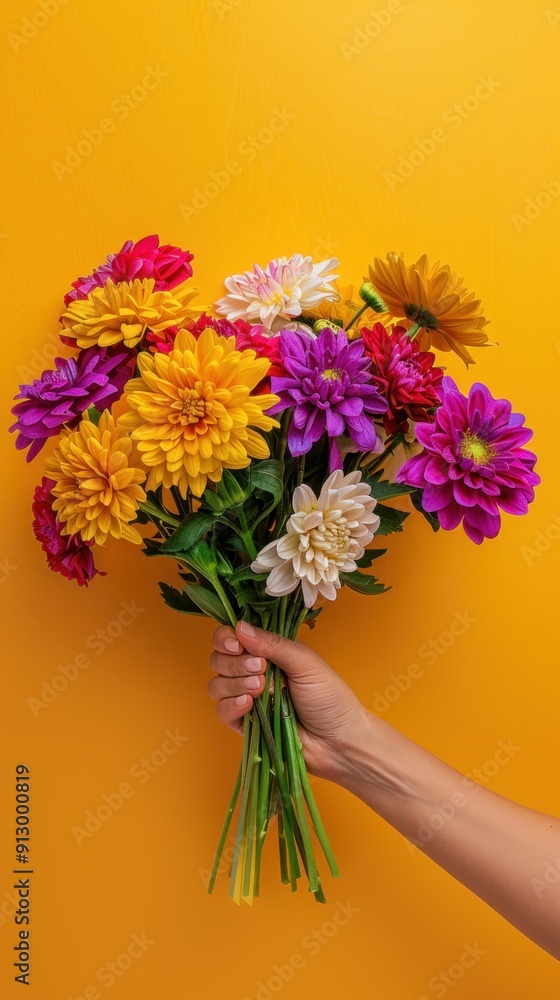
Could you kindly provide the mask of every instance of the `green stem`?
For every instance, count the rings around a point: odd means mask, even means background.
[[[239,767],[238,774],[233,793],[227,811],[225,820],[216,853],[207,891],[211,894],[213,890],[219,867],[221,860],[221,856],[224,848],[232,817],[238,797],[241,786],[244,759],[242,759]]]
[[[157,507],[148,501],[139,502],[139,508],[150,517],[155,517],[159,520],[174,527],[178,527],[180,523],[178,519],[165,510]]]
[[[295,752],[299,769],[301,783],[308,809],[312,819],[314,828],[328,863],[331,874],[335,877],[339,877],[339,870],[313,795],[304,758],[295,716],[291,714],[290,723],[292,727],[295,746]]]
[[[421,324],[416,322],[415,322],[411,328],[406,331],[411,340],[414,339],[421,328]]]
[[[218,577],[214,576],[211,581],[223,604],[232,625],[234,629],[238,619],[232,607],[225,591]]]
[[[345,329],[348,331],[351,327],[356,321],[369,307],[369,303],[365,303],[356,313],[351,320],[347,325]]]
[[[256,558],[257,554],[257,550],[252,536],[252,532],[248,526],[245,511],[241,505],[238,510],[238,515],[241,528],[241,536],[244,542],[248,554],[252,560]]]
[[[302,856],[308,877],[310,891],[315,894],[321,892],[321,885],[315,860],[305,808],[299,768],[292,728],[290,723],[291,707],[284,689],[282,693],[282,709],[283,731],[285,738],[286,758],[291,790],[302,839]]]
[[[258,757],[259,736],[260,730],[258,715],[251,712],[251,732],[248,756],[243,778],[243,787],[234,853],[232,864],[230,880],[230,894],[235,897],[236,891],[237,871],[241,854],[243,851],[244,865],[244,870],[247,865],[247,849],[249,845],[249,869],[252,856],[252,844],[247,845],[246,830],[246,821],[250,795],[253,783],[252,779],[254,767]],[[243,877],[243,886],[246,881]]]

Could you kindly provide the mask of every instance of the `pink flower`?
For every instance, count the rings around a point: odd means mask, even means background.
[[[52,506],[55,499],[51,491],[54,484],[53,480],[43,477],[41,484],[36,487],[33,498],[32,511],[34,516],[33,531],[47,557],[49,568],[55,572],[59,572],[68,579],[73,579],[81,586],[86,586],[97,575],[107,575],[95,567],[92,550],[93,541],[85,542],[79,534],[65,535],[61,534],[62,527]]]
[[[93,288],[104,286],[109,277],[113,282],[130,281],[136,279],[155,278],[155,291],[169,289],[187,280],[193,273],[190,263],[194,255],[171,245],[159,246],[159,237],[155,234],[142,239],[138,242],[126,241],[118,253],[108,255],[106,263],[95,269],[91,275],[76,280],[71,291],[67,293],[64,300],[66,305],[73,300],[86,298]]]

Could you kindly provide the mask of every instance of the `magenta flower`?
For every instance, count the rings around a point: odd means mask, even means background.
[[[295,456],[306,454],[325,432],[330,440],[330,471],[342,468],[342,459],[337,438],[346,433],[362,451],[380,450],[382,446],[374,421],[374,416],[385,413],[388,404],[374,385],[369,360],[365,355],[363,342],[359,340],[349,343],[345,332],[324,328],[317,338],[283,330],[280,335],[280,349],[282,364],[288,375],[271,379],[271,391],[280,395],[280,401],[268,411],[272,415],[294,407],[288,433],[288,442],[291,454]]]
[[[17,418],[9,430],[18,432],[16,447],[19,451],[28,447],[27,462],[31,461],[39,452],[49,437],[59,434],[64,424],[72,426],[91,405],[100,410],[108,408],[121,396],[126,382],[131,378],[135,359],[134,352],[120,348],[104,348],[93,347],[80,352],[77,358],[55,358],[56,368],[42,373],[41,377],[30,384],[20,386],[20,393],[14,398],[22,400],[13,407],[12,412]]]
[[[404,463],[397,473],[397,481],[423,490],[422,504],[426,511],[437,513],[441,526],[448,531],[462,523],[466,534],[477,544],[498,534],[501,521],[500,510],[517,515],[527,513],[528,505],[534,498],[534,486],[541,482],[534,470],[536,455],[522,447],[532,436],[532,431],[524,426],[524,415],[511,413],[511,404],[506,400],[494,399],[486,386],[480,383],[473,384],[467,398],[461,394],[452,378],[445,376],[442,382],[442,402],[436,413],[434,423],[417,423],[416,435],[424,450]]]
[[[67,293],[64,300],[66,305],[73,300],[85,298],[94,287],[103,287],[109,277],[113,282],[130,281],[136,279],[155,278],[155,290],[170,289],[191,277],[193,272],[190,262],[195,255],[170,245],[159,246],[159,237],[155,234],[142,239],[138,242],[126,241],[118,253],[108,255],[106,263],[95,269],[91,275],[76,280],[71,291]]]
[[[74,579],[81,586],[86,585],[97,575],[107,575],[95,567],[92,549],[93,541],[86,542],[78,535],[61,535],[62,526],[52,508],[55,499],[51,491],[55,481],[43,477],[41,484],[36,487],[31,508],[34,516],[32,527],[35,535],[47,557],[49,568],[55,572],[59,572],[68,579]]]

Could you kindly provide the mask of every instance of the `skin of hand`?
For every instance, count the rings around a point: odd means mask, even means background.
[[[289,688],[299,720],[299,733],[308,770],[314,775],[336,781],[341,769],[345,755],[356,742],[370,715],[350,688],[328,664],[304,645],[256,628],[244,622],[239,622],[235,630],[225,626],[218,628],[214,636],[214,650],[210,659],[210,667],[218,673],[208,684],[208,695],[218,702],[217,712],[222,721],[236,732],[243,733],[243,718],[252,707],[254,698],[262,693],[267,659],[279,665],[289,678]]]
[[[253,706],[253,699],[263,691],[266,659],[278,665],[285,674],[299,720],[299,733],[307,767],[312,774],[334,781],[358,797],[424,853],[554,957],[560,960],[560,883],[546,885],[545,871],[560,867],[560,819],[520,805],[472,781],[365,708],[348,686],[318,655],[303,645],[238,621],[236,628],[222,627],[216,631],[210,665],[217,673],[208,684],[208,693],[217,703],[218,716],[234,731],[243,733],[243,718]]]

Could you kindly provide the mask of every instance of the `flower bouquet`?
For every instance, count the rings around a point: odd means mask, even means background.
[[[29,385],[22,385],[14,407],[16,444],[32,460],[51,438],[59,438],[46,459],[46,472],[33,498],[33,529],[51,569],[84,586],[100,573],[94,559],[109,537],[142,544],[148,557],[168,556],[177,563],[179,585],[159,584],[169,608],[233,625],[239,618],[294,639],[303,624],[313,627],[325,601],[333,601],[342,585],[364,595],[382,594],[386,588],[368,571],[386,550],[368,544],[402,529],[409,512],[392,504],[405,494],[434,530],[462,527],[476,544],[499,533],[501,512],[525,514],[538,480],[535,455],[524,447],[532,433],[506,400],[495,399],[484,385],[475,382],[466,398],[438,365],[432,349],[456,352],[467,364],[473,361],[468,349],[488,345],[481,305],[447,266],[429,266],[426,256],[409,266],[395,253],[375,260],[357,293],[338,286],[335,259],[317,263],[298,254],[226,279],[226,294],[210,309],[193,305],[191,254],[151,236],[125,245],[89,276],[76,280],[64,300],[60,334],[67,355]],[[270,821],[276,818],[281,880],[295,889],[303,871],[316,901],[325,900],[314,849],[314,832],[334,876],[336,863],[310,787],[289,690],[278,666],[267,664],[264,690],[245,717],[242,759],[208,887],[212,891],[230,824],[237,807],[237,831],[230,873],[231,897],[251,903],[258,893],[261,856]]]

